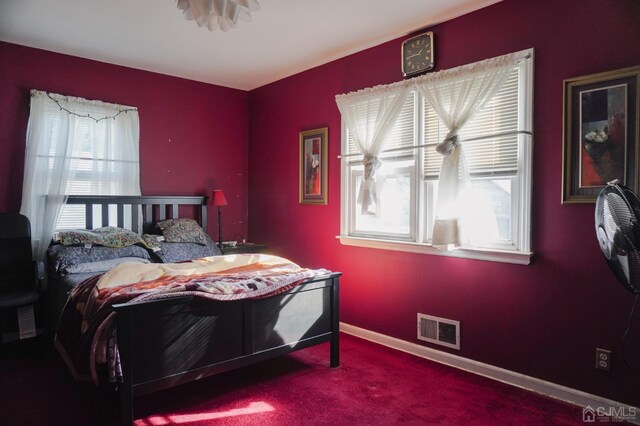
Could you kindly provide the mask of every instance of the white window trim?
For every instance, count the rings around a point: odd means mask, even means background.
[[[418,234],[417,219],[417,214],[416,197],[413,197],[410,204],[411,218],[408,233],[404,235],[391,233],[385,234],[377,234],[382,240],[386,237],[395,241],[411,241],[416,239]],[[412,189],[418,190],[420,183],[419,175],[416,171],[416,162],[415,158],[413,166],[405,166],[400,169],[409,169],[405,171],[409,176],[412,182]],[[356,224],[357,209],[350,209],[348,217],[348,225],[346,229],[354,229]],[[352,180],[352,187],[347,189],[353,197],[357,197],[358,185]],[[359,237],[368,235],[368,232],[360,232],[354,237]]]
[[[453,250],[440,250],[434,247],[430,244],[422,243],[385,240],[370,238],[340,235],[335,238],[338,238],[343,245],[398,251],[451,257],[480,260],[523,265],[528,265],[534,252],[523,252],[507,250],[486,249],[474,248],[457,248]]]
[[[340,235],[336,236],[342,245],[397,251],[479,260],[525,265],[529,265],[534,252],[530,250],[531,244],[531,203],[532,183],[533,135],[519,134],[519,145],[522,150],[522,154],[519,158],[519,175],[518,184],[515,189],[524,195],[516,198],[518,202],[517,210],[519,214],[513,218],[518,221],[517,231],[513,237],[515,248],[511,250],[507,250],[476,248],[457,248],[453,250],[440,250],[427,243],[380,239],[376,238],[358,237],[348,235],[349,221],[347,204],[349,200],[347,182],[344,177],[348,171],[348,163],[345,159],[341,159],[341,206]],[[534,78],[533,57],[533,49],[528,49],[530,59],[525,61],[522,69],[523,75],[519,82],[522,96],[519,100],[519,109],[523,112],[519,117],[518,129],[530,130],[533,128],[533,82]],[[346,152],[347,136],[347,129],[343,120],[341,126],[342,152]]]

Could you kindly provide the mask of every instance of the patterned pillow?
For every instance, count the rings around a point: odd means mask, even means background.
[[[149,260],[136,257],[125,257],[119,258],[76,264],[68,266],[60,270],[63,274],[105,272],[114,267],[126,262],[143,263],[150,263]]]
[[[109,227],[106,227],[95,229],[94,232],[100,235],[102,240],[102,245],[108,247],[124,247],[140,243],[144,245],[144,241],[138,233],[128,230],[120,228],[107,226]]]
[[[64,245],[70,246],[73,245],[95,245],[93,244],[99,245],[101,240],[100,236],[93,232],[88,230],[66,230],[57,232],[54,236],[54,240]]]
[[[73,265],[84,263],[101,261],[118,258],[127,257],[136,257],[146,259],[150,258],[148,251],[144,248],[137,245],[134,245],[122,248],[116,248],[97,246],[92,246],[90,249],[82,246],[67,246],[60,244],[56,244],[49,247],[48,252],[48,265],[51,270],[56,272]]]
[[[157,251],[161,249],[160,246],[160,241],[161,241],[163,237],[161,236],[149,234],[143,234],[142,237],[145,246],[152,251]]]
[[[194,219],[181,218],[179,219],[169,219],[158,223],[157,226],[161,230],[166,242],[176,243],[180,242],[185,243],[195,243],[205,245],[207,235]]]
[[[207,234],[206,237],[206,245],[202,245],[193,243],[181,243],[159,242],[161,249],[153,253],[154,257],[157,257],[162,263],[178,263],[204,257],[219,255],[222,253],[216,245]]]
[[[112,247],[119,248],[133,245],[138,243],[143,244],[145,243],[139,234],[129,230],[108,226],[92,230],[70,230],[60,231],[55,234],[54,239],[64,245],[99,245],[107,247]]]

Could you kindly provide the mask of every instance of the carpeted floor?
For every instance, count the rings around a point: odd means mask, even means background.
[[[329,348],[327,344],[303,350],[297,353],[136,399],[135,404],[136,426],[172,425],[258,425],[262,426],[303,425],[519,425],[583,424],[580,408],[419,358],[344,334],[341,338],[341,367],[334,369],[328,368]],[[19,351],[4,352],[0,358],[0,425],[71,425],[116,424],[116,415],[99,418],[94,415],[94,395],[92,386],[74,382],[56,353],[48,351],[46,355],[38,355],[37,348],[25,348],[36,355],[25,356],[23,348]]]

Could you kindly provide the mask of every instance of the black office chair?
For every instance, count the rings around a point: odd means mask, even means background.
[[[0,326],[1,338],[0,343],[5,343],[37,336],[45,334],[44,307],[42,294],[45,289],[44,271],[33,261],[30,222],[26,216],[19,214],[0,214]]]

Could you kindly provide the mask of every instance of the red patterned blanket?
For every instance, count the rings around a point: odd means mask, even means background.
[[[266,297],[284,292],[313,277],[330,273],[325,269],[315,270],[303,268],[281,257],[265,255],[246,254],[203,258],[180,264],[154,264],[124,263],[102,275],[90,278],[79,285],[72,291],[61,316],[55,339],[56,346],[76,380],[93,380],[96,384],[102,382],[119,382],[122,376],[115,332],[116,328],[114,304],[129,303],[138,303],[143,301],[184,296],[194,296],[219,301]]]

